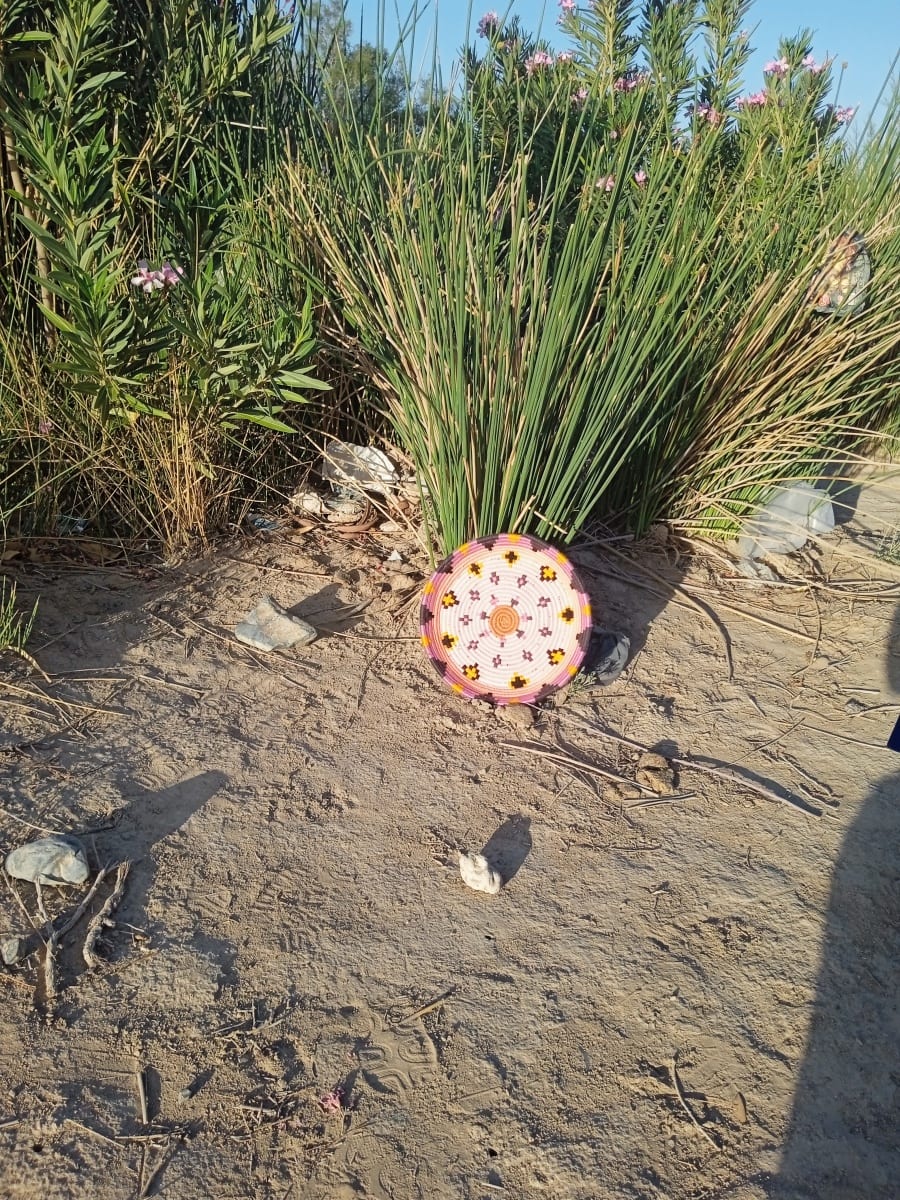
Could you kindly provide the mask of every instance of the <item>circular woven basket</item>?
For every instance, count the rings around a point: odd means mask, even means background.
[[[569,683],[584,660],[591,634],[591,603],[571,563],[560,551],[529,535],[504,534],[465,543],[444,560],[424,587],[420,612],[421,643],[444,682],[460,695],[502,705],[537,702]]]

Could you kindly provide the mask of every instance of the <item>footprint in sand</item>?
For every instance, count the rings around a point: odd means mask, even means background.
[[[405,1103],[408,1095],[428,1074],[438,1068],[438,1056],[434,1043],[423,1029],[412,1026],[397,1029],[388,1027],[374,1014],[368,1014],[372,1029],[358,1043],[357,1054],[362,1077],[374,1091],[390,1096]]]

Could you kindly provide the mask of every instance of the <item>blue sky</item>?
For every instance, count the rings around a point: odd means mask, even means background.
[[[872,113],[879,91],[900,48],[900,2],[894,0],[805,0],[755,0],[745,21],[756,51],[747,71],[747,91],[756,91],[761,85],[763,64],[774,56],[780,35],[793,35],[803,28],[813,29],[813,54],[819,60],[833,56],[836,82],[842,62],[848,64],[840,80],[838,104],[861,108],[854,123],[858,126]],[[429,55],[430,38],[437,27],[439,53],[445,81],[449,75],[452,62],[466,37],[467,0],[419,0],[420,19],[416,41],[416,65]],[[556,23],[559,10],[555,0],[520,0],[509,8],[532,32],[540,26],[551,44],[561,49],[568,43]],[[376,40],[378,0],[350,0],[347,10],[357,36],[361,31],[366,40]],[[499,0],[478,1],[472,8],[472,28],[485,10],[494,9],[503,15],[506,6]],[[390,44],[395,40],[398,26],[392,0],[388,0],[384,39]],[[412,5],[399,0],[399,12],[404,19]]]

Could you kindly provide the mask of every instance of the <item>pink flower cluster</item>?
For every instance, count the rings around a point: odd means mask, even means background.
[[[574,59],[574,55],[572,51],[561,51],[557,56],[556,63],[571,63]]]
[[[641,167],[634,175],[634,182],[640,187],[644,187],[648,180],[648,175]]]
[[[544,51],[536,51],[533,56],[526,60],[525,65],[526,74],[529,76],[533,75],[536,71],[552,67],[554,61],[552,55]]]
[[[496,11],[492,10],[484,14],[477,24],[476,31],[479,37],[488,38],[496,34],[500,27],[500,18]]]
[[[756,108],[765,106],[768,99],[767,93],[763,90],[745,97],[741,96],[736,99],[735,105],[738,110],[742,110],[748,108]]]
[[[150,269],[148,260],[138,260],[138,273],[130,279],[131,286],[141,288],[145,293],[149,294],[156,290],[175,287],[181,280],[184,274],[184,269],[178,265],[174,267],[166,260],[160,269]]]
[[[615,176],[611,174],[607,176],[602,176],[597,179],[594,187],[599,190],[604,190],[607,192],[611,192],[615,186]]]
[[[723,114],[712,105],[706,102],[702,102],[695,106],[693,110],[695,116],[714,127],[719,126],[723,120]]]
[[[558,0],[559,7],[562,11],[564,17],[573,14],[576,10],[576,0]]]
[[[649,82],[650,77],[648,73],[642,72],[630,72],[625,75],[616,79],[613,85],[614,90],[620,92],[630,92]]]
[[[588,88],[584,86],[580,86],[572,96],[572,103],[577,107],[582,107],[585,103],[589,94]]]
[[[836,124],[841,125],[849,124],[852,120],[856,112],[856,107],[842,107],[838,106],[831,109],[831,114]]]
[[[768,62],[763,69],[765,74],[774,76],[781,78],[787,75],[789,70],[789,62],[783,55],[779,59]]]
[[[814,75],[818,75],[824,71],[828,65],[828,61],[820,64],[817,64],[812,54],[807,54],[802,61],[802,66],[808,70]]]

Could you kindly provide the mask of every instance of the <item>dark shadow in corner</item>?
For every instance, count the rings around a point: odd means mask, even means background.
[[[900,935],[900,758],[895,769],[880,779],[862,804],[842,846],[834,874],[828,908],[820,971],[804,1061],[800,1068],[781,1166],[769,1194],[779,1200],[896,1200],[900,1190]],[[900,610],[898,606],[887,645],[886,678],[891,697],[900,700]],[[886,744],[894,717],[891,713],[884,723],[883,738]]]
[[[500,872],[504,882],[509,882],[520,869],[532,848],[531,820],[520,813],[508,818],[491,836],[481,851],[490,866]]]

